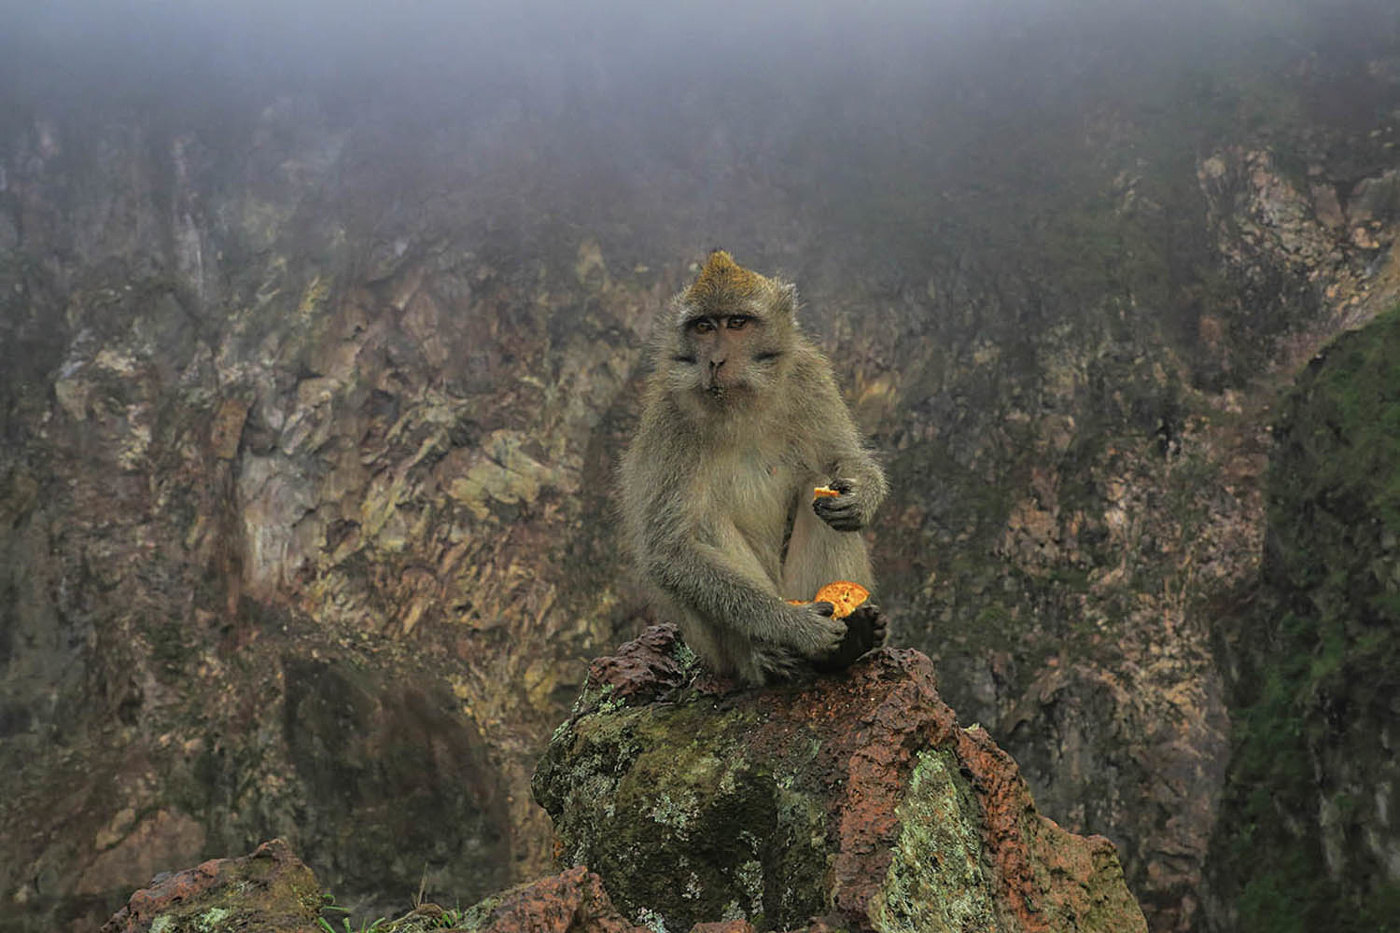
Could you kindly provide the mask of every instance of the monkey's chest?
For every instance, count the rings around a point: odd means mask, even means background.
[[[730,485],[732,516],[736,528],[765,565],[771,564],[776,573],[784,540],[790,525],[790,517],[798,482],[797,470],[778,459],[751,454],[734,462]]]

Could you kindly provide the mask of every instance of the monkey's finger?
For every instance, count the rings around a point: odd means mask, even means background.
[[[835,604],[824,601],[809,603],[811,609],[820,615],[828,618],[832,617],[835,611]]]
[[[854,514],[831,517],[832,516],[821,516],[826,523],[835,530],[844,532],[857,531],[861,529],[863,525],[859,515]]]
[[[856,607],[851,614],[852,616],[869,617],[877,617],[882,615],[880,607],[874,602],[867,600]]]
[[[849,494],[845,494],[835,497],[825,497],[813,500],[813,506],[825,509],[842,509],[851,507],[857,501],[856,497]]]
[[[828,522],[853,515],[857,515],[863,510],[861,505],[854,500],[843,501],[831,499],[823,499],[816,502],[813,507],[815,512],[819,517]]]
[[[879,606],[872,602],[868,601],[858,606],[848,617],[848,624],[853,624],[850,619],[859,619],[862,625],[868,624],[874,635],[874,641],[876,645],[883,643],[887,628],[886,620]]]

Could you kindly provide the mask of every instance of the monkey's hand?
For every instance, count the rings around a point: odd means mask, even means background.
[[[818,659],[828,657],[840,647],[846,635],[846,621],[833,618],[834,606],[828,602],[815,602],[798,605],[785,605],[790,619],[783,639],[801,654],[810,659]]]
[[[837,531],[848,532],[858,531],[867,525],[874,509],[871,497],[865,494],[865,487],[850,479],[836,479],[829,484],[829,488],[838,492],[836,496],[827,495],[814,499],[812,506],[817,516]]]

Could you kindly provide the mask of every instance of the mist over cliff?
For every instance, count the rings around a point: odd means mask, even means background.
[[[52,3],[12,11],[6,23],[2,94],[11,119],[25,120],[37,106],[53,119],[66,113],[186,121],[209,134],[236,134],[274,96],[314,98],[329,128],[380,126],[374,159],[395,195],[408,195],[463,173],[487,173],[514,198],[508,211],[596,229],[674,227],[685,244],[752,246],[726,217],[731,205],[773,224],[802,224],[805,235],[871,242],[860,255],[866,261],[910,262],[926,251],[946,190],[1056,183],[1061,161],[1082,157],[1053,138],[1056,128],[1106,107],[1171,107],[1175,88],[1241,64],[1283,69],[1293,58],[1342,50],[1360,60],[1386,37],[1364,23],[1388,20],[1382,4],[1048,2],[940,3],[586,4],[539,3],[287,4]],[[1230,119],[1229,106],[1208,85],[1198,90],[1209,119]],[[669,240],[657,244],[657,262],[677,247]]]

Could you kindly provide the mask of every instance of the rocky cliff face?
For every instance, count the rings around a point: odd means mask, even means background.
[[[408,228],[362,241],[352,232],[338,135],[289,103],[265,109],[250,134],[254,155],[234,162],[196,137],[104,124],[93,138],[40,120],[11,139],[6,174],[8,227],[24,234],[4,256],[5,379],[3,709],[7,838],[21,840],[0,868],[7,897],[19,910],[97,916],[114,893],[169,861],[246,847],[277,824],[337,887],[364,890],[391,863],[405,892],[423,876],[486,890],[543,858],[544,821],[523,792],[540,738],[574,694],[586,648],[611,641],[621,614],[601,578],[617,561],[583,559],[606,532],[608,410],[631,374],[639,318],[662,298],[655,281],[614,284],[593,243],[582,242],[554,285],[541,264],[500,268],[462,243]]]
[[[640,627],[608,517],[612,459],[630,424],[649,318],[706,248],[721,242],[751,266],[790,274],[896,487],[874,542],[897,643],[928,650],[949,703],[1014,754],[1044,811],[1069,829],[1113,838],[1154,930],[1200,927],[1201,882],[1225,787],[1238,642],[1263,562],[1270,425],[1278,398],[1316,349],[1395,303],[1397,53],[1384,9],[1376,20],[1328,18],[1302,42],[1181,69],[1143,45],[1087,59],[1052,50],[1039,33],[998,33],[990,63],[1022,56],[1045,67],[1029,84],[995,69],[902,72],[897,95],[873,78],[823,84],[820,100],[777,94],[772,112],[738,113],[751,73],[703,98],[678,92],[645,113],[671,132],[653,137],[597,104],[617,87],[580,81],[572,97],[490,96],[461,111],[446,89],[412,113],[388,92],[360,101],[269,75],[209,99],[100,88],[68,98],[26,75],[0,83],[0,833],[0,925],[92,929],[149,874],[286,835],[344,901],[387,914],[425,883],[464,898],[537,873],[549,861],[547,819],[529,800],[528,774],[594,657]],[[917,47],[888,59],[910,68],[929,59]]]
[[[1221,662],[1217,640],[1236,636],[1242,607],[1258,581],[1266,522],[1262,477],[1273,447],[1269,432],[1279,388],[1331,336],[1380,312],[1395,300],[1394,215],[1372,209],[1392,170],[1390,149],[1372,147],[1364,179],[1347,181],[1367,143],[1317,126],[1270,149],[1235,145],[1201,149],[1189,178],[1153,158],[1149,127],[1122,122],[1093,128],[1105,136],[1097,158],[1123,157],[1111,182],[1083,197],[1084,214],[1071,220],[1108,239],[1079,258],[1050,253],[1062,271],[1019,279],[1018,309],[989,315],[1004,322],[997,338],[959,347],[954,336],[918,346],[925,359],[902,365],[898,395],[914,410],[936,412],[926,427],[913,418],[891,428],[895,487],[924,491],[892,517],[897,530],[880,538],[895,574],[894,604],[935,659],[951,702],[966,716],[989,724],[1018,759],[1046,810],[1076,829],[1110,827],[1154,929],[1188,929],[1200,921],[1199,881],[1208,856],[1230,750],[1229,687],[1233,672]],[[965,277],[954,291],[930,282],[929,295],[948,316],[1004,306],[1005,293],[969,293]],[[1044,248],[1096,242],[1081,228]],[[1124,150],[1106,141],[1138,140]]]
[[[1211,873],[1222,910],[1218,929],[1380,930],[1392,922],[1400,885],[1400,842],[1393,827],[1395,695],[1400,578],[1396,549],[1397,504],[1396,465],[1400,452],[1399,306],[1361,330],[1343,336],[1314,358],[1280,408],[1268,481],[1268,532],[1264,572],[1229,651],[1237,671],[1235,705],[1241,710],[1238,752],[1233,759],[1224,810],[1226,831],[1219,834]]]
[[[1389,248],[1359,249],[1355,228],[1324,218],[1330,185],[1297,186],[1267,151],[1227,147],[1197,163],[1198,198],[1218,260],[1219,279],[1176,288],[1226,289],[1193,297],[1187,335],[1163,333],[1163,320],[1140,317],[1154,283],[1125,282],[1126,294],[1019,341],[1041,376],[1030,387],[1011,378],[1005,350],[1017,339],[972,350],[954,368],[957,381],[923,404],[945,403],[936,433],[896,441],[895,484],[904,489],[951,477],[953,488],[933,491],[897,519],[891,563],[908,567],[897,590],[945,678],[957,707],[1003,734],[1048,810],[1077,827],[1115,827],[1128,869],[1157,929],[1191,928],[1230,749],[1227,683],[1215,640],[1235,633],[1239,607],[1258,579],[1265,527],[1262,475],[1271,452],[1270,427],[1278,386],[1333,334],[1388,307],[1396,298],[1396,267]]]

